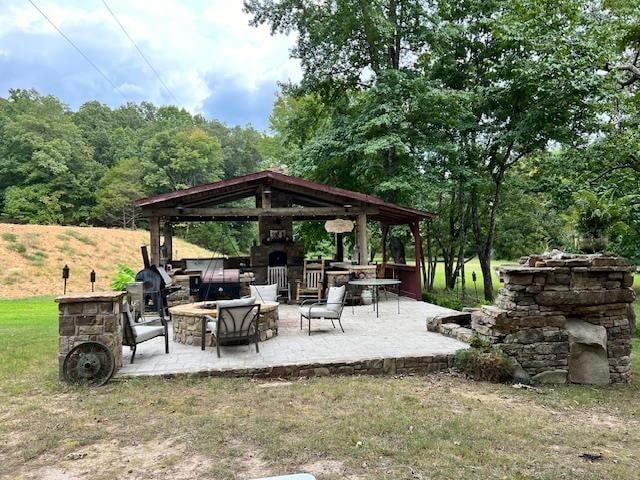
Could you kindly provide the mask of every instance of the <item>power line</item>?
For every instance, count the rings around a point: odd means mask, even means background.
[[[32,0],[28,0],[31,5],[45,18],[48,22],[68,43],[72,45],[77,52],[111,85],[113,89],[123,97],[126,101],[130,101],[118,88],[100,68],[73,42],[61,29],[52,22],[49,18]]]
[[[102,0],[102,2],[111,15],[138,52],[139,54],[153,72],[161,84],[169,94],[176,104],[178,106],[178,101],[173,93],[167,86],[160,76],[157,70],[153,66],[143,53],[134,40],[129,34],[125,28],[116,16],[107,3],[106,0]]]

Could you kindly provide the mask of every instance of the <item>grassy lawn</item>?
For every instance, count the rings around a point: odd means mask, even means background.
[[[111,382],[104,387],[91,391],[60,385],[57,381],[57,307],[50,298],[0,302],[0,366],[0,479],[105,479],[123,478],[222,479],[247,478],[304,471],[314,473],[318,479],[637,479],[640,468],[640,386],[573,386],[547,387],[534,391],[466,380],[451,374],[384,378],[364,377],[322,378],[289,382],[263,382],[240,379],[141,379]],[[640,375],[640,341],[634,340],[633,373]],[[585,452],[601,454],[603,459],[592,462],[579,456]]]

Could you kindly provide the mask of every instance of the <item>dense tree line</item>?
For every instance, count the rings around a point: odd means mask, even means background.
[[[285,160],[294,173],[357,190],[368,191],[391,201],[422,207],[439,214],[430,227],[427,264],[433,266],[436,258],[444,259],[447,286],[453,288],[467,258],[476,254],[480,260],[487,299],[492,299],[491,258],[516,256],[553,247],[576,249],[579,236],[609,234],[613,241],[609,247],[636,258],[639,254],[637,209],[626,196],[637,199],[639,95],[638,83],[639,8],[630,2],[577,0],[382,0],[368,3],[357,0],[245,0],[245,10],[252,15],[254,24],[268,24],[274,32],[297,32],[297,42],[291,54],[301,60],[303,76],[301,83],[284,87],[270,119]],[[434,269],[424,272],[427,287],[432,285]],[[407,238],[406,232],[395,230],[394,235]]]
[[[134,200],[150,195],[189,187],[255,171],[267,162],[259,151],[265,136],[250,127],[228,127],[223,124],[172,106],[156,107],[150,103],[128,104],[113,109],[94,101],[85,103],[75,112],[66,107],[59,99],[30,90],[12,90],[6,99],[0,98],[0,217],[3,221],[48,224],[86,224],[135,228],[144,224],[133,204]],[[250,242],[251,236],[243,234],[248,227],[223,225],[205,227],[195,224],[183,227],[183,231],[205,246],[217,247],[224,232],[230,232],[233,249],[247,248],[242,242]]]
[[[436,258],[443,260],[447,286],[453,289],[471,255],[480,258],[487,300],[493,295],[490,273],[492,258],[510,258],[555,247],[576,251],[587,238],[609,238],[608,249],[640,261],[640,8],[625,0],[376,0],[244,0],[255,25],[268,24],[274,32],[296,32],[297,43],[291,54],[302,62],[303,78],[298,84],[283,85],[270,118],[272,133],[269,137],[250,128],[230,127],[171,106],[157,107],[149,103],[128,104],[112,109],[97,102],[87,102],[74,113],[54,97],[17,89],[0,101],[0,215],[6,221],[111,225],[129,228],[140,224],[131,202],[137,198],[254,171],[276,162],[295,175],[379,196],[387,200],[433,211],[438,216],[425,227],[425,286],[432,286]],[[226,224],[212,228],[185,224],[183,232],[201,244],[215,248],[222,237],[231,239],[228,253],[244,249],[253,236],[242,233],[248,226]],[[305,234],[310,248],[324,248],[316,225],[308,225]],[[393,228],[394,242],[411,241],[403,228]]]

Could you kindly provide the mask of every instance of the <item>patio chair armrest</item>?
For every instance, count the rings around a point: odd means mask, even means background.
[[[306,299],[301,302],[300,306],[310,305],[310,306],[323,304],[327,302],[323,301],[319,301],[316,299]]]

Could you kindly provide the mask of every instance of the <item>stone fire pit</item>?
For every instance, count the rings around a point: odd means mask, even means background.
[[[172,316],[173,332],[173,338],[175,342],[198,347],[202,345],[202,318],[206,315],[217,318],[217,311],[215,307],[215,302],[208,301],[185,304],[172,307],[169,310]],[[278,323],[278,302],[256,302],[261,304],[260,311],[260,316],[258,325],[259,339],[261,342],[267,340],[277,335]],[[208,333],[205,341],[205,345],[209,346],[213,344],[212,336]]]

